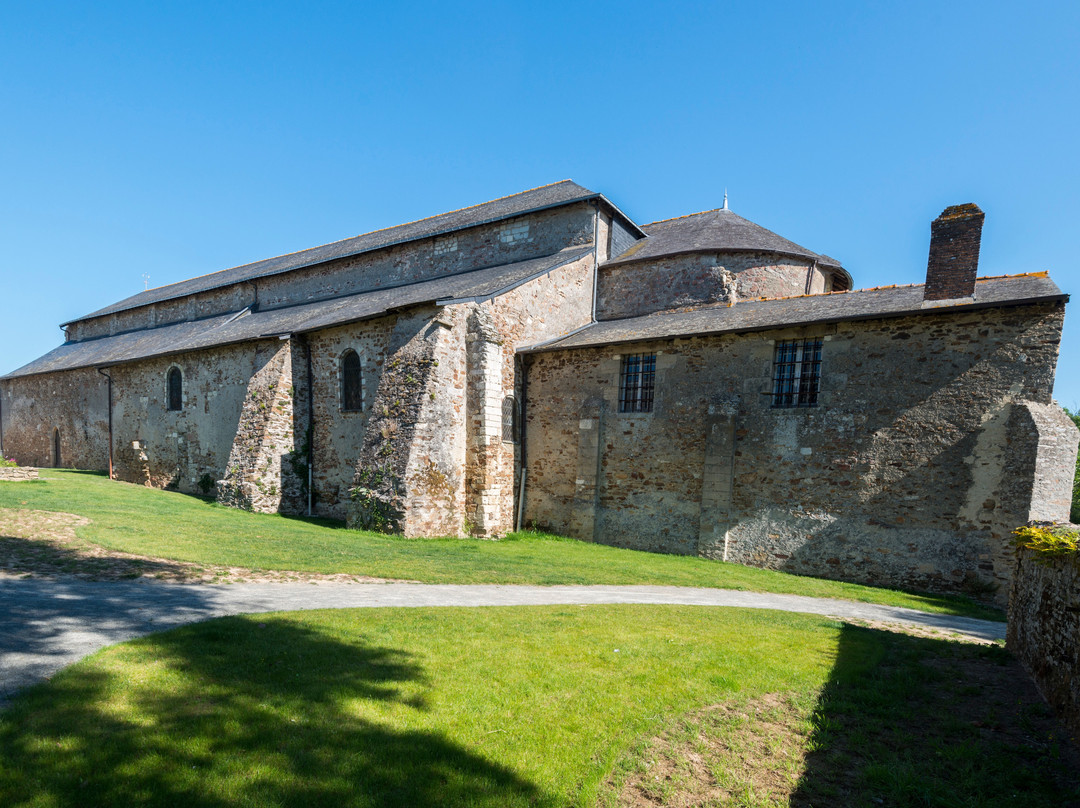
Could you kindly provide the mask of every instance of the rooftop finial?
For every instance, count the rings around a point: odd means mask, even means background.
[[[725,188],[723,204],[723,210],[728,210],[728,196],[727,189]]]

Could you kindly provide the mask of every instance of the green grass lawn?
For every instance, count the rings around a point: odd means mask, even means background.
[[[664,606],[549,607],[344,610],[277,614],[213,620],[106,649],[20,695],[0,716],[0,804],[7,806],[493,806],[592,806],[612,799],[607,780],[645,740],[706,705],[742,703],[775,693],[804,716],[811,738],[796,770],[798,792],[814,805],[1062,806],[1079,795],[1059,771],[1053,744],[984,729],[996,709],[943,664],[960,660],[994,666],[1006,652],[870,631],[818,617],[734,609]],[[971,722],[962,705],[973,704],[980,721]]]
[[[409,539],[344,529],[342,523],[246,513],[187,495],[111,481],[101,474],[47,469],[38,482],[0,483],[0,506],[76,513],[92,521],[77,531],[81,538],[116,550],[174,560],[258,569],[355,574],[438,583],[569,584],[650,584],[715,587],[839,598],[999,620],[1005,619],[1001,611],[965,598],[910,593],[799,576],[696,558],[637,552],[541,534],[519,533],[499,541],[448,539]]]

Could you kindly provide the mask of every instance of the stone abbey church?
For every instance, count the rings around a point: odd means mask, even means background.
[[[565,181],[449,213],[146,291],[67,323],[64,345],[0,379],[0,439],[4,453],[25,464],[107,470],[119,480],[213,495],[223,502],[253,510],[312,513],[410,536],[501,535],[524,523],[615,546],[710,557],[831,577],[933,590],[1006,591],[1011,567],[1008,533],[1027,520],[1067,518],[1077,430],[1051,399],[1066,297],[1044,272],[976,279],[983,213],[972,204],[949,208],[932,224],[926,284],[857,290],[840,262],[795,244],[723,208],[645,225],[636,224],[602,195]]]

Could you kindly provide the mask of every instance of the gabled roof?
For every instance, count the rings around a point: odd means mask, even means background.
[[[679,312],[657,313],[636,317],[594,323],[567,337],[535,346],[525,352],[553,351],[602,346],[612,344],[738,332],[748,332],[817,323],[876,319],[1048,302],[1069,300],[1045,272],[1022,275],[979,278],[972,299],[923,303],[924,284],[896,286],[786,298],[740,301],[734,306],[719,306]]]
[[[377,317],[403,307],[495,297],[559,267],[580,259],[593,251],[592,244],[565,249],[554,255],[391,288],[386,288],[307,304],[254,312],[232,312],[200,320],[184,322],[65,344],[0,379],[5,379],[89,367],[104,367],[151,357],[174,354],[288,334],[302,333]]]
[[[601,199],[636,229],[636,225],[605,198],[569,180],[565,180],[476,205],[376,231],[317,247],[217,272],[145,291],[67,323],[108,315],[122,311],[319,264],[416,240],[433,237],[463,229],[581,201]]]
[[[850,286],[850,277],[837,260],[811,251],[726,209],[711,210],[652,223],[641,227],[649,238],[638,242],[623,253],[608,262],[609,266],[692,252],[769,252],[817,261],[819,265],[841,272]]]

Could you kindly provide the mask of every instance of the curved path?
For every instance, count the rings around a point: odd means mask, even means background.
[[[56,671],[105,646],[180,625],[225,615],[324,608],[589,604],[674,604],[749,607],[825,615],[832,617],[913,625],[988,640],[1004,639],[1005,623],[928,613],[903,608],[810,597],[716,589],[657,586],[574,586],[379,584],[327,583],[270,583],[214,585],[190,585],[143,582],[97,582],[25,578],[0,580],[0,704],[21,688],[49,677]]]

